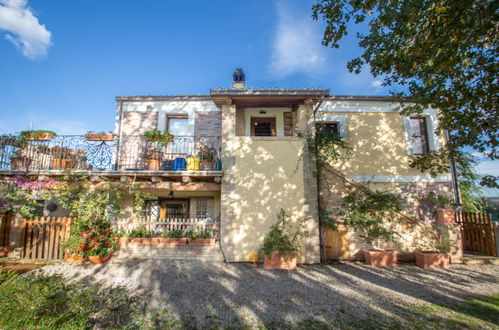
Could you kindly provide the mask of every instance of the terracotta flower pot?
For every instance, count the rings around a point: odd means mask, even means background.
[[[423,268],[444,267],[444,268],[449,267],[450,263],[450,256],[448,253],[444,253],[436,251],[415,251],[416,262],[416,266],[417,265]]]
[[[88,260],[92,263],[95,264],[101,264],[108,260],[111,257],[109,256],[104,257],[94,256],[88,256]]]
[[[368,249],[364,250],[363,249],[363,253],[366,264],[374,267],[383,266],[381,267],[393,266],[397,266],[397,252],[393,250],[381,250]]]
[[[113,141],[114,139],[114,134],[112,133],[90,133],[85,135],[87,140],[90,141]]]
[[[126,244],[131,242],[131,238],[127,237],[121,237],[117,239],[119,244],[122,245],[122,244]]]
[[[162,244],[175,245],[184,245],[188,243],[188,238],[158,238],[158,243]]]
[[[197,239],[193,239],[189,240],[189,245],[214,245],[215,243],[215,238],[195,238]]]
[[[83,263],[85,260],[85,258],[79,256],[75,253],[74,253],[70,255],[67,253],[66,252],[64,259],[65,262],[68,263]]]
[[[146,168],[149,170],[154,171],[158,171],[160,169],[161,161],[159,160],[146,160],[145,162],[146,164]]]
[[[137,244],[153,244],[157,243],[157,238],[129,238],[129,239],[128,243]]]
[[[51,169],[59,170],[64,169],[68,169],[72,167],[72,164],[70,160],[66,159],[52,159],[51,162]]]
[[[455,223],[455,219],[456,211],[452,209],[441,209],[436,211],[437,213],[437,223],[442,224],[451,224]]]
[[[297,267],[297,257],[296,253],[288,257],[281,256],[278,252],[273,252],[270,257],[264,253],[264,269],[274,269],[291,270],[295,270]]]
[[[13,252],[14,248],[12,247],[0,247],[0,258],[4,257],[8,257],[9,253]]]
[[[28,140],[33,141],[48,141],[52,140],[53,136],[52,134],[48,133],[43,133],[36,137],[30,136],[26,139]]]

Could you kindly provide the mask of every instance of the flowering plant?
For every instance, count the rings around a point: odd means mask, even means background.
[[[110,229],[104,226],[95,225],[90,228],[86,230],[81,232],[79,236],[81,240],[78,246],[78,250],[77,254],[81,256],[95,256],[104,257],[109,256],[112,252],[117,250],[119,246],[118,242],[115,239],[115,233]]]

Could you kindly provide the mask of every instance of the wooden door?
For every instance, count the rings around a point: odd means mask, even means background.
[[[333,259],[346,259],[350,258],[349,245],[349,240],[348,227],[346,226],[339,225],[337,230],[332,230],[328,228],[325,228],[325,245],[326,259],[330,260]]]
[[[275,117],[251,117],[251,123],[250,121],[251,131],[251,136],[276,136],[276,122]]]
[[[160,201],[160,208],[161,206],[160,215],[160,219],[177,218],[189,218],[189,199],[169,199]]]

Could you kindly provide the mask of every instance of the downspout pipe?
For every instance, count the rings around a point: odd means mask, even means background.
[[[123,100],[121,97],[120,102],[119,112],[118,131],[117,133],[118,137],[118,143],[116,148],[117,156],[116,154],[116,159],[115,170],[117,170],[120,162],[120,147],[122,142],[122,131],[123,111]]]
[[[320,215],[320,186],[319,177],[318,160],[317,162],[318,156],[317,135],[315,131],[316,121],[316,114],[318,110],[322,104],[326,96],[322,95],[319,102],[313,111],[314,136],[314,149],[316,165],[316,176],[317,198],[319,228],[320,256],[321,262],[326,262],[325,247],[324,230],[322,222]]]

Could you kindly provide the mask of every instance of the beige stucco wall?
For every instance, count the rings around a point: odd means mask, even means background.
[[[339,115],[345,116],[347,129],[347,141],[352,148],[352,155],[347,159],[338,161],[334,167],[348,175],[420,175],[422,174],[418,169],[410,168],[409,163],[412,156],[408,155],[403,121],[403,117],[399,114],[395,112],[372,112],[340,113],[328,112],[328,114]]]
[[[224,243],[231,248],[231,261],[249,261],[260,248],[264,238],[271,226],[276,221],[276,217],[281,208],[289,215],[292,223],[296,225],[302,221],[306,233],[302,240],[304,247],[308,236],[319,236],[313,223],[316,219],[308,218],[309,208],[306,204],[306,189],[304,184],[303,161],[299,156],[302,152],[303,141],[296,138],[271,140],[272,138],[261,140],[257,138],[241,137],[232,142],[232,150],[234,150],[235,164],[233,168],[234,188],[230,194],[230,202],[228,206],[232,211],[232,223],[223,236]],[[301,262],[308,262],[303,247],[300,258]],[[307,248],[308,252],[313,253],[313,249]]]

